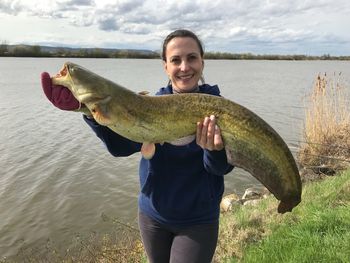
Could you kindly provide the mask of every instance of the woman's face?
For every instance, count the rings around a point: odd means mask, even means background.
[[[166,61],[164,62],[164,66],[165,70],[168,75],[174,89],[178,92],[191,92],[198,86],[198,82],[202,74],[204,66],[204,62],[200,54],[200,50],[198,45],[195,40],[190,37],[175,37],[167,43],[166,52]]]

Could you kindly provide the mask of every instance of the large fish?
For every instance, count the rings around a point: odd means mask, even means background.
[[[154,96],[148,96],[137,94],[76,64],[67,62],[59,73],[52,78],[54,84],[62,85],[68,88],[83,106],[81,110],[90,112],[98,123],[107,126],[115,132],[136,142],[151,144],[155,143],[172,142],[195,134],[197,122],[202,121],[205,116],[215,115],[221,132],[228,158],[228,162],[247,171],[260,181],[277,199],[281,201],[278,207],[278,213],[284,213],[291,210],[301,202],[301,182],[299,172],[295,161],[287,145],[271,126],[247,108],[221,97],[197,93]]]

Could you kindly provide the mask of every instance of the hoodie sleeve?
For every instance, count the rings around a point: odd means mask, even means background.
[[[204,154],[203,158],[204,164],[205,169],[210,173],[220,176],[228,173],[233,170],[234,166],[233,166],[227,162],[227,158],[225,149],[224,149],[220,151],[215,151],[204,150]]]
[[[102,141],[106,147],[109,152],[114,156],[128,156],[136,152],[140,151],[142,144],[140,143],[134,142],[114,132],[107,127],[99,124],[93,119],[88,118],[84,115],[84,119],[85,121]]]

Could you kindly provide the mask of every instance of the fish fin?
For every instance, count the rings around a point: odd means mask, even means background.
[[[183,146],[188,144],[194,141],[195,139],[195,135],[192,135],[188,136],[177,139],[174,141],[168,142],[171,144],[177,146]]]
[[[104,99],[93,105],[90,110],[95,120],[100,124],[106,126],[112,124],[112,120],[110,118],[108,111],[108,103],[111,99],[111,97],[108,97]]]
[[[141,91],[137,94],[142,95],[147,95],[151,92],[147,91]]]
[[[144,158],[149,160],[150,159],[154,156],[155,152],[155,144],[153,143],[144,142],[142,145],[141,149],[141,153]]]

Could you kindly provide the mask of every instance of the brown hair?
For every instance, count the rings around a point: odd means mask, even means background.
[[[163,43],[161,56],[163,61],[166,61],[166,49],[168,44],[173,38],[178,37],[189,37],[195,40],[198,45],[200,52],[201,57],[203,58],[204,54],[204,51],[203,46],[196,34],[195,34],[191,31],[184,29],[178,29],[169,34],[165,39]]]

